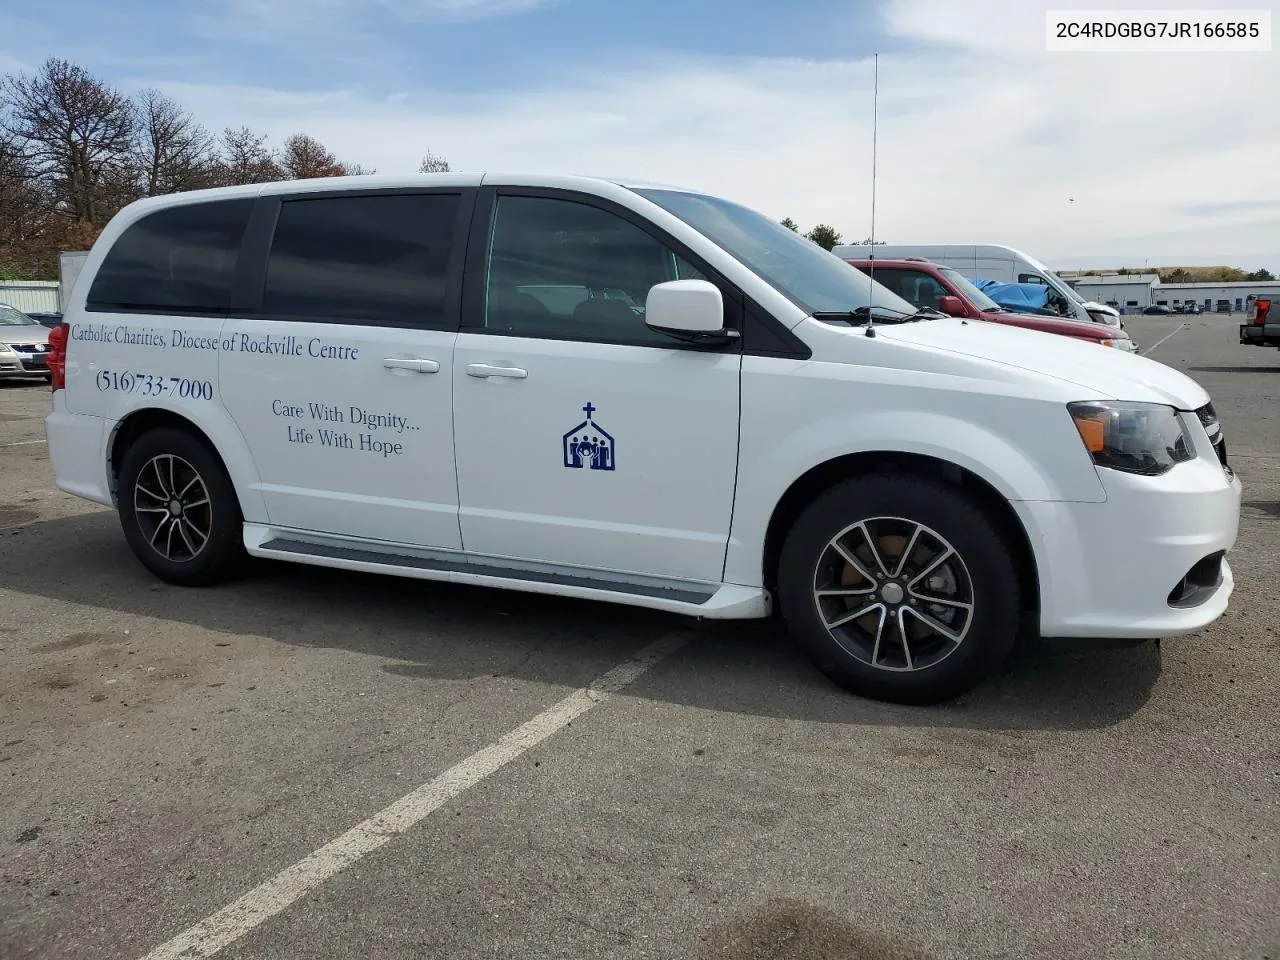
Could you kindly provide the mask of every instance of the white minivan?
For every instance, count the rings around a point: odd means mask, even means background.
[[[919,244],[887,245],[851,244],[836,246],[832,252],[846,260],[874,257],[882,259],[900,259],[921,258],[955,269],[970,279],[1035,284],[1049,288],[1051,302],[1056,301],[1060,312],[1079,320],[1103,323],[1112,326],[1123,326],[1118,309],[1093,301],[1085,301],[1076,290],[1030,255],[1009,246],[990,244]]]
[[[1044,334],[919,311],[841,260],[762,215],[721,199],[675,188],[573,177],[444,174],[298,181],[184,193],[138,201],[118,214],[95,243],[52,343],[53,400],[46,431],[58,488],[117,509],[125,536],[143,565],[167,582],[204,586],[231,576],[249,556],[631,604],[705,618],[765,618],[777,605],[793,636],[827,675],[857,694],[905,702],[939,702],[972,687],[1008,653],[1023,622],[1052,637],[1156,638],[1198,631],[1225,612],[1233,583],[1226,557],[1236,538],[1241,496],[1209,395],[1186,375],[1147,359]]]

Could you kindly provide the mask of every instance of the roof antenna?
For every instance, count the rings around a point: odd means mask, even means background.
[[[875,209],[876,201],[876,166],[878,119],[878,52],[874,57],[873,120],[871,209],[871,219],[869,243],[869,255],[870,263],[869,276],[868,323],[865,336],[875,337],[873,310],[874,286]]]

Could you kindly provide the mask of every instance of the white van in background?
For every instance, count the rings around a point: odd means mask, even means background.
[[[836,246],[831,252],[845,260],[874,258],[889,259],[921,258],[955,269],[971,279],[995,280],[1004,283],[1028,283],[1049,286],[1065,304],[1066,313],[1080,320],[1104,323],[1113,326],[1122,326],[1119,312],[1113,308],[1093,301],[1086,301],[1069,285],[1041,263],[1028,255],[1011,247],[1000,245],[944,244],[909,244],[891,245],[848,244]]]

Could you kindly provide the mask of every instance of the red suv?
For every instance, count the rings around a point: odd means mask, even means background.
[[[874,264],[874,280],[917,307],[929,307],[953,316],[1028,328],[1076,338],[1131,352],[1137,352],[1137,345],[1123,329],[1092,322],[1016,313],[998,305],[966,278],[952,268],[921,259],[893,260],[875,259]],[[869,275],[873,273],[871,260],[846,260],[854,267]]]

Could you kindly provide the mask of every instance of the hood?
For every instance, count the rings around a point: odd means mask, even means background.
[[[1029,329],[979,321],[966,321],[954,318],[941,318],[895,325],[877,324],[877,334],[886,338],[1004,364],[1076,385],[1082,390],[1080,400],[1101,399],[1168,404],[1183,410],[1194,410],[1209,402],[1209,395],[1196,381],[1164,364],[1129,352],[1104,348],[1090,342]]]
[[[1036,329],[1061,335],[1090,338],[1098,340],[1111,339],[1129,339],[1128,332],[1091,321],[1086,321],[1069,318],[1060,318],[1041,315],[1023,314],[1008,309],[1002,313],[985,315],[992,322],[1017,325],[1034,322]]]
[[[22,324],[0,324],[0,342],[15,344],[31,343],[35,344],[48,342],[49,328],[37,323],[32,325]]]

